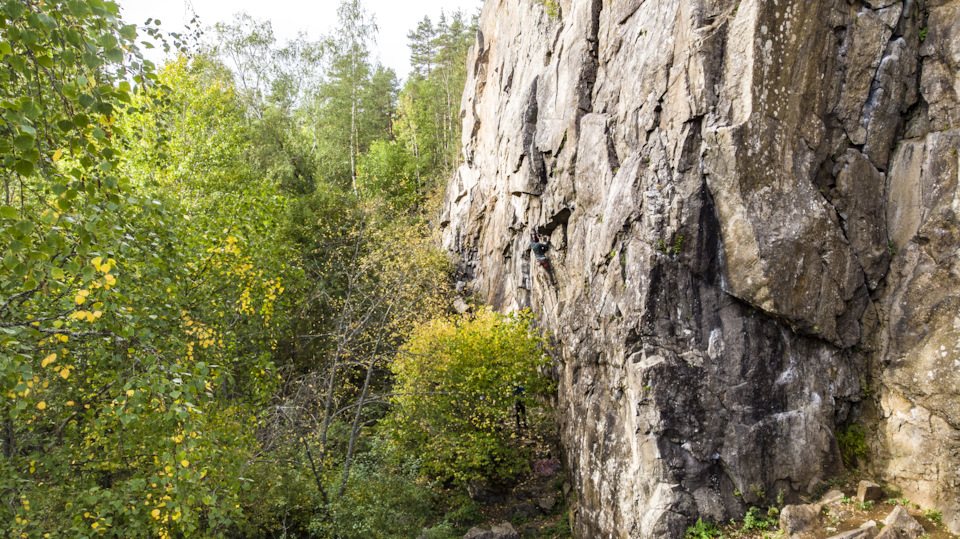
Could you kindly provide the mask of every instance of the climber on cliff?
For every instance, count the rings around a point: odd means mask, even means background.
[[[552,269],[548,258],[546,252],[549,247],[549,236],[545,235],[541,237],[534,231],[531,235],[531,247],[538,263],[543,267],[546,272],[551,285],[553,285]]]

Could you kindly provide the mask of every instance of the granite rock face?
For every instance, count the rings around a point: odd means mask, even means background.
[[[576,496],[575,533],[581,537],[679,537],[698,517],[715,521],[735,517],[781,491],[792,501],[841,469],[835,429],[853,420],[867,427],[872,473],[899,486],[910,499],[941,510],[949,527],[960,530],[960,203],[957,148],[960,143],[960,0],[807,0],[560,0],[557,17],[536,0],[486,0],[462,103],[464,162],[449,185],[441,224],[445,247],[456,255],[465,281],[488,302],[503,310],[531,308],[555,337],[562,441]],[[529,233],[550,233],[553,286],[529,252]]]

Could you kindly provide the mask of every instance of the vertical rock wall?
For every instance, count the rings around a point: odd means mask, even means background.
[[[551,16],[538,0],[486,0],[477,45],[470,54],[463,108],[465,162],[450,183],[442,222],[445,246],[457,254],[466,279],[485,300],[504,310],[530,307],[556,336],[562,436],[577,496],[575,532],[582,537],[679,537],[694,519],[725,520],[782,492],[789,499],[805,494],[841,469],[835,429],[852,421],[867,425],[871,472],[899,486],[910,499],[943,510],[946,524],[960,530],[960,245],[957,147],[960,143],[960,0],[559,0],[560,16]],[[550,232],[555,288],[530,258],[529,232]]]

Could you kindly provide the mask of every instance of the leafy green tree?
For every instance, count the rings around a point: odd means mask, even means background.
[[[512,426],[518,400],[530,410],[538,405],[537,396],[552,390],[552,382],[537,372],[549,362],[544,350],[545,340],[532,325],[532,316],[526,312],[504,316],[484,307],[474,316],[433,319],[415,330],[404,345],[402,353],[392,365],[396,381],[392,402],[394,406],[387,428],[402,454],[423,456],[423,470],[437,477],[463,483],[474,480],[510,480],[527,468],[527,457]]]
[[[295,108],[303,104],[316,89],[322,72],[320,65],[324,55],[324,44],[309,41],[303,34],[281,46],[277,43],[270,21],[259,20],[246,13],[237,13],[232,22],[219,22],[214,26],[216,41],[206,49],[205,54],[217,57],[227,65],[235,80],[235,84],[247,110],[254,118],[262,119],[267,108],[276,107],[286,114],[293,112]]]
[[[405,209],[420,209],[424,200],[439,187],[443,180],[459,162],[460,123],[459,118],[460,97],[466,78],[465,64],[467,51],[475,33],[475,24],[467,24],[463,12],[456,12],[450,21],[443,13],[436,28],[427,16],[419,24],[417,30],[409,33],[413,71],[398,98],[393,130],[394,138],[407,155],[401,159],[396,147],[372,147],[370,156],[364,164],[368,177],[366,182],[374,185],[379,193]]]
[[[367,150],[373,141],[389,138],[396,93],[396,78],[393,71],[371,63],[369,57],[369,44],[374,40],[377,28],[358,0],[344,0],[338,10],[340,29],[327,42],[329,68],[316,96],[313,114],[321,175],[326,182],[351,188],[355,195],[360,195],[357,183],[357,166],[359,156]]]
[[[179,96],[145,86],[158,79],[137,53],[136,29],[121,22],[115,2],[96,0],[3,2],[0,34],[1,147],[5,193],[0,212],[4,270],[0,275],[0,418],[3,422],[3,457],[0,461],[0,524],[7,535],[84,537],[94,535],[225,535],[242,519],[237,501],[246,483],[239,476],[256,446],[251,411],[271,393],[278,380],[269,355],[282,287],[279,271],[265,271],[263,261],[272,259],[247,240],[275,212],[269,196],[256,195],[268,205],[249,204],[252,179],[241,165],[224,157],[227,146],[244,141],[242,130],[232,129],[231,118],[239,118],[230,104],[215,100],[215,92],[196,92],[194,103],[222,124],[213,127],[191,116]],[[253,207],[269,209],[254,219]],[[153,114],[166,107],[180,114]]]
[[[401,142],[396,140],[374,142],[366,153],[360,156],[358,168],[358,182],[362,192],[371,193],[382,198],[393,208],[404,209],[417,207],[421,197],[420,187],[416,181],[416,164]]]
[[[232,23],[218,22],[214,28],[218,38],[214,50],[228,62],[235,77],[246,105],[258,117],[262,115],[261,107],[270,88],[272,76],[275,40],[271,23],[255,19],[247,13],[243,12],[235,15]]]

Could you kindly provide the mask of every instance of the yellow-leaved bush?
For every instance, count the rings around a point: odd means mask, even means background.
[[[523,403],[528,413],[540,406],[546,395],[555,390],[555,383],[541,372],[551,363],[546,353],[547,341],[539,330],[533,326],[533,316],[527,311],[504,316],[484,307],[475,314],[435,319],[420,326],[412,333],[392,367],[396,380],[393,411],[386,424],[399,453],[422,458],[422,471],[432,476],[461,483],[477,480],[505,481],[528,469],[529,457],[522,447],[515,423],[518,401]]]

